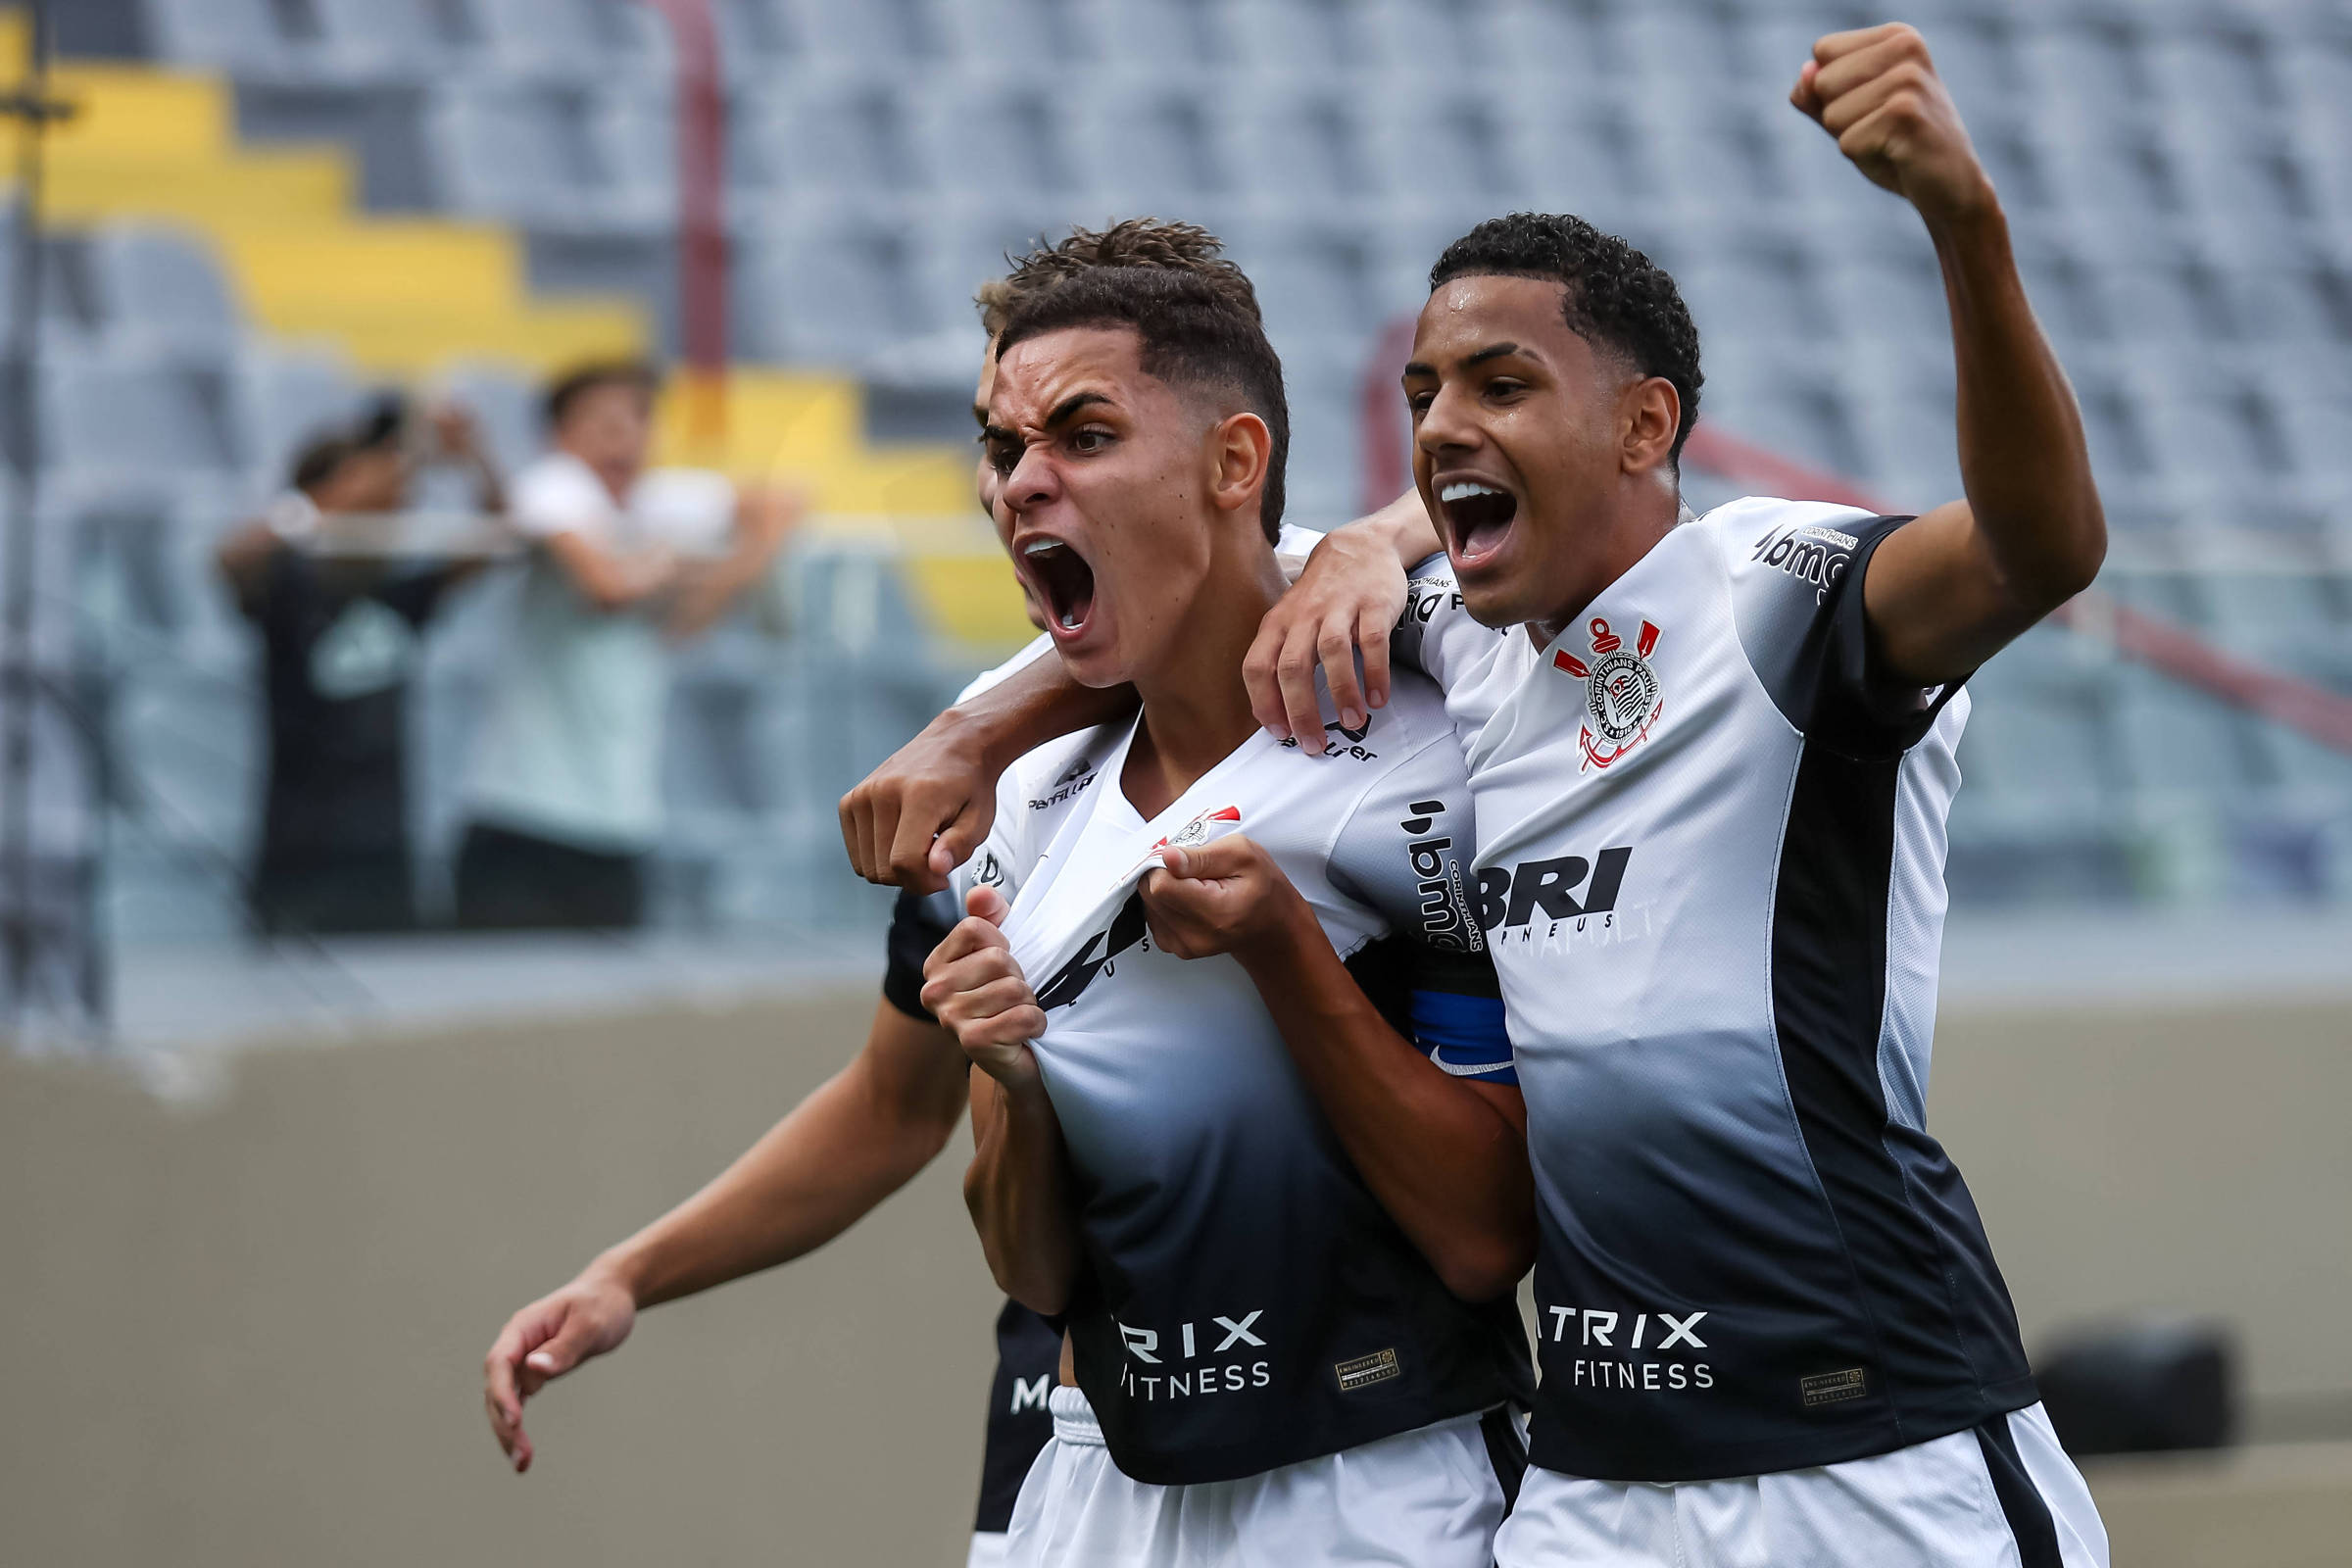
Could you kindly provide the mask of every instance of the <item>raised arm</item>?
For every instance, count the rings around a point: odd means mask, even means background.
[[[1957,369],[1959,461],[1965,500],[1939,506],[1888,537],[1872,559],[1863,586],[1865,612],[1888,675],[1923,687],[1963,678],[2004,645],[2090,583],[2105,555],[2105,525],[2075,399],[2063,370],[2038,328],[2017,270],[2000,203],[1919,33],[1901,24],[1823,37],[1802,72],[1791,100],[1837,138],[1840,150],[1873,181],[1905,197],[1921,215],[1939,258],[1950,313]]]
[[[797,497],[768,487],[747,490],[737,504],[732,541],[727,554],[716,561],[684,564],[664,627],[673,638],[684,639],[698,635],[722,618],[745,592],[764,577],[798,518],[801,510]]]
[[[972,1062],[971,1103],[977,1149],[965,1180],[965,1198],[993,1276],[1009,1297],[1043,1315],[1065,1310],[1077,1277],[1080,1250],[1065,1143],[1029,1043],[1046,1028],[1045,1015],[999,927],[1009,907],[994,889],[981,888],[970,896],[971,916],[956,926],[926,962],[923,1001],[955,1036]]]
[[[1536,1247],[1534,1200],[1521,1095],[1515,1084],[1454,1074],[1392,1027],[1339,957],[1307,904],[1261,846],[1237,835],[1197,850],[1164,852],[1166,870],[1150,873],[1142,888],[1154,943],[1182,958],[1231,953],[1251,978],[1304,1079],[1366,1185],[1454,1295],[1474,1302],[1509,1292],[1533,1263]]]
[[[884,1001],[878,1004],[866,1045],[854,1060],[814,1092],[710,1184],[636,1234],[596,1257],[572,1282],[513,1314],[485,1358],[485,1401],[494,1435],[518,1472],[529,1469],[535,1451],[522,1424],[522,1403],[547,1383],[625,1341],[639,1309],[693,1294],[797,1258],[838,1236],[914,1176],[944,1146],[964,1110],[968,1065],[951,1035]]]

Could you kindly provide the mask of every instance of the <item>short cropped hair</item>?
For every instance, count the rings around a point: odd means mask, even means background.
[[[1703,382],[1697,329],[1672,276],[1630,243],[1573,216],[1519,213],[1484,221],[1445,250],[1429,275],[1432,290],[1461,275],[1500,275],[1556,281],[1565,285],[1564,315],[1569,327],[1590,344],[1624,355],[1642,375],[1666,378],[1677,390],[1682,412],[1670,459],[1676,465],[1696,418]]]
[[[567,370],[551,383],[543,399],[543,413],[550,430],[561,426],[573,404],[584,395],[601,387],[616,385],[633,388],[650,402],[659,390],[662,378],[657,367],[644,360],[612,360],[587,363]]]
[[[1253,308],[1247,309],[1231,290],[1190,270],[1120,266],[1091,268],[1057,284],[1018,298],[998,339],[998,357],[1019,342],[1056,330],[1096,326],[1133,329],[1140,339],[1143,371],[1176,389],[1223,395],[1263,419],[1270,433],[1270,460],[1261,497],[1260,521],[1269,543],[1279,538],[1290,432],[1281,364]]]
[[[974,295],[986,333],[999,336],[1016,304],[1031,293],[1059,284],[1097,267],[1130,267],[1183,271],[1198,275],[1255,318],[1260,312],[1253,286],[1239,267],[1223,255],[1223,242],[1207,229],[1193,223],[1145,217],[1119,220],[1099,231],[1077,226],[1061,241],[1007,259],[1007,273],[985,281]]]

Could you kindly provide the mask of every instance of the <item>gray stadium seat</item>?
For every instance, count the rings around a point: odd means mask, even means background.
[[[851,368],[888,347],[957,323],[941,319],[937,292],[926,286],[925,264],[915,224],[865,218],[818,220],[747,241],[738,248],[736,326],[739,343],[755,357]]]
[[[1243,54],[1229,7],[1223,0],[1098,0],[1099,30],[1107,60],[1119,66],[1158,71],[1203,74],[1233,66]]]
[[[214,256],[196,235],[165,226],[115,222],[97,230],[87,243],[92,292],[110,343],[132,352],[162,352],[222,359],[235,352],[245,330],[241,314]]]
[[[746,192],[824,193],[828,195],[903,197],[931,187],[929,148],[921,140],[922,89],[888,75],[842,73],[806,80],[788,91],[740,97],[733,115],[731,179]]]
[[[1117,78],[1101,84],[1093,91],[1071,94],[1069,123],[1072,147],[1083,161],[1082,187],[1106,214],[1156,213],[1214,218],[1208,207],[1236,193],[1238,157],[1229,140],[1232,127],[1216,99],[1195,88]]]
[[[291,67],[296,56],[282,32],[277,7],[269,0],[148,0],[146,17],[158,53],[172,60],[253,73],[272,73]]]

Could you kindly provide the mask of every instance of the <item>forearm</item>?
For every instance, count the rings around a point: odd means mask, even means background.
[[[874,1037],[857,1059],[821,1086],[705,1189],[599,1258],[594,1266],[618,1274],[641,1307],[687,1296],[803,1256],[842,1233],[919,1172],[946,1143],[963,1109],[962,1054],[936,1028],[879,1003]]]
[[[1445,548],[1416,488],[1410,489],[1378,511],[1347,526],[1342,532],[1360,531],[1366,540],[1383,545],[1406,570]]]
[[[1041,1314],[1053,1315],[1066,1309],[1078,1269],[1079,1244],[1066,1154],[1058,1123],[1042,1084],[1032,1081],[1013,1091],[975,1069],[972,1102],[977,1150],[965,1181],[966,1201],[994,1278],[1009,1297]]]
[[[993,782],[1011,763],[1048,741],[1130,714],[1139,704],[1133,687],[1089,688],[1072,679],[1058,656],[1050,653],[935,718],[924,733],[953,732],[959,744],[973,754]]]
[[[2105,555],[2105,526],[2076,399],[2062,368],[2038,326],[2016,267],[2005,218],[1989,195],[1980,206],[1929,224],[1944,276],[1955,347],[1958,451],[1963,487],[1981,543],[2019,612],[2036,618],[2087,585]]]
[[[1493,1298],[1510,1289],[1532,1263],[1535,1244],[1533,1190],[1523,1128],[1472,1083],[1446,1073],[1388,1024],[1354,981],[1302,903],[1275,937],[1236,953],[1256,985],[1308,1087],[1370,1191],[1455,1294],[1472,1300]]]

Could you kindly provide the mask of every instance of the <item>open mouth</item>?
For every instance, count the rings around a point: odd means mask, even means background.
[[[1517,498],[1501,488],[1471,480],[1455,480],[1442,485],[1438,497],[1458,561],[1466,564],[1492,554],[1505,540],[1518,509]]]
[[[1026,573],[1046,609],[1051,628],[1069,633],[1082,632],[1091,616],[1095,595],[1095,576],[1092,568],[1075,549],[1057,540],[1040,538],[1022,548],[1021,559]]]

